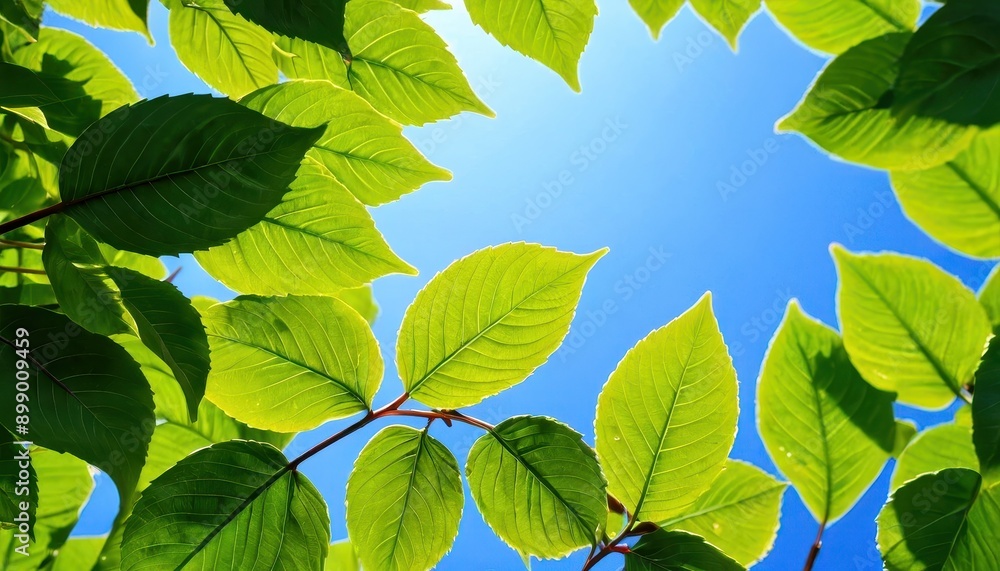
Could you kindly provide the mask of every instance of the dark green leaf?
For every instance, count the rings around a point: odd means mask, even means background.
[[[34,40],[38,38],[41,13],[40,8],[36,11],[30,2],[26,2],[22,0],[0,0],[0,20],[8,23],[15,27],[26,35],[27,39]]]
[[[330,541],[330,523],[326,505],[318,491],[300,472],[289,470],[286,458],[270,445],[246,441],[231,441],[213,445],[194,453],[154,480],[143,494],[126,524],[122,549],[122,571],[132,571],[149,568],[236,569],[243,571],[286,569],[322,571]]]
[[[994,335],[975,375],[975,391],[972,405],[973,439],[980,466],[980,472],[987,487],[1000,483],[1000,337]]]
[[[96,238],[116,248],[151,255],[175,255],[221,244],[260,221],[282,199],[304,155],[324,129],[300,129],[278,123],[231,101],[208,96],[184,95],[154,99],[118,109],[90,128],[72,146],[61,164],[60,188],[67,213]]]
[[[227,6],[234,12],[276,34],[309,41],[337,51],[349,59],[350,53],[344,34],[346,0],[225,0]]]
[[[44,126],[76,137],[89,125],[101,117],[102,103],[87,94],[82,83],[71,81],[65,77],[42,72],[36,72],[21,66],[0,61],[0,107],[18,113],[21,107],[38,108],[44,116]]]
[[[740,571],[745,568],[699,536],[680,531],[658,530],[643,536],[625,557],[625,571]]]
[[[33,520],[37,506],[38,490],[36,471],[27,456],[27,448],[14,440],[10,433],[0,428],[0,528],[18,525],[14,518],[19,518],[22,502],[27,502],[27,512],[29,518]],[[9,406],[15,406],[15,401],[10,401]]]

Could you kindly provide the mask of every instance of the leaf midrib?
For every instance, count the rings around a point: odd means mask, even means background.
[[[396,550],[399,544],[399,535],[403,527],[403,522],[405,518],[405,513],[407,509],[410,496],[413,490],[418,465],[420,460],[420,456],[423,451],[425,439],[428,435],[427,428],[420,432],[420,433],[407,486],[403,499],[403,503],[394,539],[390,553],[388,558],[390,562],[394,561]]]
[[[753,494],[730,502],[717,504],[705,509],[694,512],[688,513],[660,524],[661,529],[676,526],[688,520],[715,512],[738,506],[744,503],[752,502],[764,496],[775,492],[784,488],[786,484],[780,483],[772,485]]]

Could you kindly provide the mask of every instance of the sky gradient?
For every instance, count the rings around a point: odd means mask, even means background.
[[[574,93],[556,74],[502,46],[473,25],[462,7],[425,17],[450,45],[475,90],[497,114],[496,120],[469,114],[421,128],[407,128],[406,135],[434,162],[454,172],[453,182],[431,184],[372,213],[394,251],[421,271],[419,277],[387,276],[374,284],[382,312],[374,328],[386,361],[386,377],[375,405],[385,404],[401,391],[393,363],[396,333],[404,310],[421,287],[450,262],[486,245],[525,240],[583,253],[609,246],[610,252],[591,271],[567,344],[527,381],[471,409],[472,414],[493,423],[517,414],[549,415],[570,424],[592,444],[594,410],[601,387],[626,351],[651,331],[668,323],[711,289],[715,311],[739,375],[741,416],[733,455],[776,473],[756,430],[754,394],[763,354],[790,297],[798,298],[806,312],[836,328],[836,276],[828,247],[839,242],[852,251],[890,250],[927,257],[977,290],[991,266],[960,257],[930,239],[902,215],[884,173],[836,161],[797,136],[774,133],[774,123],[795,105],[826,60],[789,38],[766,14],[758,14],[742,35],[737,55],[685,6],[656,42],[625,2],[603,3],[581,66],[582,94]],[[150,18],[155,48],[137,34],[94,30],[49,13],[45,23],[80,32],[112,57],[144,97],[211,91],[178,62],[168,42],[165,8],[153,1]],[[881,569],[875,545],[875,517],[886,496],[892,462],[854,510],[830,528],[816,569]],[[438,569],[487,571],[520,568],[520,558],[491,533],[467,495],[459,538]],[[354,457],[380,425],[358,433],[302,465],[330,504],[333,538],[344,538],[344,488]],[[773,551],[756,569],[779,570],[800,567],[818,527],[791,488],[785,493],[781,527]],[[106,533],[114,514],[115,491],[107,477],[99,476],[98,490],[74,534]],[[191,257],[167,261],[184,269],[175,283],[186,293],[226,299],[234,295],[199,270]],[[432,431],[455,452],[461,465],[477,434],[471,427],[438,425]],[[294,439],[287,452],[294,456],[351,421],[331,423]],[[925,426],[945,421],[950,416],[899,408],[901,416]],[[580,569],[582,553],[563,561],[535,563],[534,569]],[[609,557],[600,569],[618,569],[622,562]]]

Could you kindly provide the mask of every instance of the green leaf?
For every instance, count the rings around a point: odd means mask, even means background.
[[[758,384],[757,398],[759,431],[771,458],[796,489],[817,522],[832,524],[850,509],[878,476],[894,448],[895,425],[892,394],[879,391],[867,383],[853,366],[837,333],[806,315],[793,299],[767,353]]]
[[[30,450],[31,462],[38,475],[38,490],[37,507],[33,524],[34,539],[28,548],[28,557],[12,551],[21,543],[13,537],[17,530],[0,530],[0,561],[5,571],[35,571],[41,568],[48,558],[66,542],[79,516],[80,510],[87,501],[94,487],[94,480],[86,463],[68,454],[59,454],[53,451],[33,446]]]
[[[993,269],[980,289],[978,295],[979,302],[986,312],[995,330],[1000,330],[1000,263]]]
[[[918,430],[917,426],[913,421],[902,419],[896,419],[892,451],[891,455],[898,459],[905,449],[917,434]]]
[[[32,376],[27,393],[32,404],[29,438],[37,444],[59,452],[68,452],[107,473],[115,483],[122,498],[128,498],[134,489],[144,462],[154,417],[152,395],[139,367],[122,348],[109,339],[83,330],[64,316],[44,309],[22,306],[0,305],[0,337],[0,369],[14,371],[18,356],[14,350],[15,339],[29,338],[29,363]],[[0,414],[0,423],[11,432],[16,429],[14,407],[9,407]],[[5,402],[15,402],[15,383],[1,383],[0,394]],[[19,329],[24,329],[28,336],[16,334]]]
[[[293,126],[311,128],[325,126],[326,130],[307,155],[317,161],[330,176],[349,190],[365,205],[376,206],[393,201],[429,182],[451,180],[450,172],[433,165],[404,137],[400,125],[382,115],[356,94],[325,81],[294,81],[264,88],[245,96],[240,103],[271,118]]]
[[[750,464],[734,460],[728,460],[724,469],[705,493],[701,495],[687,513],[664,523],[661,527],[670,530],[682,530],[700,536],[743,565],[748,566],[763,558],[771,548],[777,535],[782,497],[787,486],[762,470]]]
[[[166,266],[157,258],[126,251],[118,250],[104,243],[99,245],[102,254],[108,265],[118,267],[131,269],[139,272],[151,278],[158,280],[162,280],[167,277]]]
[[[258,88],[278,82],[278,69],[271,57],[273,38],[266,30],[232,13],[222,0],[167,0],[166,4],[169,9],[169,28],[170,40],[179,59],[185,66],[211,87],[233,98],[238,98]]]
[[[328,556],[326,560],[325,571],[361,571],[360,562],[353,546],[348,539],[331,544]]]
[[[62,546],[58,549],[54,562],[48,571],[77,571],[91,569],[97,562],[106,538],[102,536],[93,537],[83,536],[72,537]]]
[[[350,52],[344,34],[346,0],[225,0],[226,5],[234,12],[276,34],[287,37],[298,38],[319,44],[349,56]]]
[[[65,206],[63,210],[96,238],[116,248],[149,255],[175,255],[221,244],[259,221],[282,199],[306,151],[320,135],[321,129],[301,129],[283,125],[228,100],[193,94],[148,100],[115,111],[90,128],[70,148],[60,169],[60,188]],[[155,132],[156,145],[146,144]]]
[[[606,483],[593,450],[583,442],[582,436],[568,426],[546,417],[518,416],[504,421],[476,441],[469,453],[466,472],[472,496],[484,519],[501,538],[524,556],[532,555],[542,558],[559,558],[579,548],[596,544],[600,537],[607,518],[607,500]]]
[[[144,344],[169,366],[186,397],[189,415],[192,420],[196,419],[199,404],[204,394],[210,367],[208,340],[199,314],[184,295],[173,284],[153,279],[133,270],[109,267],[107,271],[119,290],[122,303],[136,323],[136,329]]]
[[[40,20],[42,9],[35,10],[30,1],[18,0],[0,0],[0,20],[9,24],[19,30],[30,40],[37,40],[39,32]]]
[[[463,111],[471,111],[492,117],[493,113],[475,94],[444,41],[418,15],[391,2],[379,0],[351,0],[347,5],[345,28],[348,42],[353,52],[351,66],[345,64],[340,54],[321,45],[296,39],[278,38],[277,45],[286,55],[278,56],[281,70],[289,78],[324,79],[354,91],[380,112],[403,124],[419,125],[451,117]]]
[[[419,430],[402,426],[389,426],[374,436],[357,458],[347,484],[347,530],[362,563],[368,569],[390,569],[400,571],[425,571],[434,567],[449,550],[457,534],[464,501],[461,478],[455,458],[447,448],[429,435],[427,429]]]
[[[448,10],[452,9],[452,6],[441,0],[395,0],[396,3],[405,8],[421,14],[434,10]]]
[[[122,571],[130,571],[152,567],[176,569],[184,568],[260,570],[281,569],[322,570],[330,541],[329,518],[322,496],[300,472],[289,470],[286,458],[270,445],[246,441],[230,441],[200,450],[183,460],[159,477],[146,489],[126,524],[122,549]],[[212,502],[200,501],[211,496]]]
[[[545,65],[557,73],[576,91],[580,91],[578,68],[580,59],[589,40],[598,10],[594,0],[531,0],[527,2],[504,3],[500,0],[466,0],[466,6],[472,21],[503,44]]]
[[[351,307],[361,315],[370,325],[374,323],[380,311],[379,305],[374,297],[371,285],[361,286],[361,287],[342,290],[336,293],[336,297]]]
[[[658,39],[666,23],[673,19],[684,4],[686,0],[629,0],[629,4],[647,26],[654,39]]]
[[[711,293],[706,293],[692,308],[663,327],[654,331],[628,351],[605,385],[599,397],[595,425],[597,453],[608,479],[608,491],[641,521],[664,522],[689,512],[723,469],[735,437],[738,406],[736,374],[711,306]]]
[[[46,273],[53,277],[52,286],[62,312],[86,330],[103,335],[131,332],[131,320],[122,304],[119,291],[107,273],[104,259],[97,242],[71,219],[58,215],[51,218],[46,226],[43,259]]]
[[[921,3],[916,0],[821,0],[807,4],[791,0],[765,0],[767,9],[781,25],[800,41],[810,47],[827,53],[840,54],[864,41],[891,33],[912,31],[916,26],[921,10]]]
[[[952,402],[964,384],[971,382],[990,330],[989,323],[974,294],[959,281],[928,261],[891,253],[871,254],[853,254],[834,244],[832,250],[839,276],[838,305],[845,346],[853,364],[868,382],[881,390],[897,392],[899,402],[930,409],[943,408]]]
[[[80,130],[98,117],[102,117],[123,105],[136,101],[138,97],[132,85],[122,72],[99,50],[82,37],[67,31],[53,28],[43,28],[39,35],[38,41],[17,50],[14,55],[14,63],[51,76],[58,76],[82,90],[86,98],[73,103],[72,111],[80,116],[76,118],[79,122],[73,129]]]
[[[977,470],[979,466],[972,440],[971,427],[954,424],[943,424],[925,430],[919,433],[898,458],[890,482],[890,490],[896,490],[907,482],[921,475],[935,472],[948,468],[965,468]]]
[[[721,34],[727,41],[732,49],[736,51],[738,38],[742,30],[749,20],[760,10],[761,0],[691,0],[691,6],[710,26]]]
[[[897,33],[866,41],[848,50],[827,65],[796,109],[778,123],[777,130],[799,132],[827,151],[849,161],[891,170],[912,170],[929,168],[950,160],[969,145],[976,130],[932,118],[912,117],[902,120],[894,118],[887,102],[891,100],[899,68],[899,59],[911,34]],[[810,4],[806,9],[815,14],[816,8]]]
[[[534,244],[511,243],[480,250],[454,263],[433,278],[418,294],[404,315],[397,340],[397,366],[406,391],[415,399],[434,408],[458,408],[475,404],[523,381],[555,351],[568,331],[588,272],[607,249],[581,256]]]
[[[227,243],[195,254],[200,265],[211,275],[236,292],[268,295],[334,295],[345,288],[359,287],[387,274],[416,275],[416,270],[396,255],[385,241],[366,208],[339,183],[315,159],[307,157],[284,200],[257,224]]]
[[[894,492],[878,516],[877,543],[888,571],[939,569],[976,569],[986,562],[987,567],[1000,559],[1000,543],[995,541],[995,533],[1000,523],[1000,487],[980,489],[981,477],[974,471],[963,468],[950,468],[912,480]]]
[[[76,137],[90,124],[100,118],[102,110],[101,102],[89,96],[81,83],[71,81],[60,75],[32,71],[25,67],[0,61],[0,108],[22,116],[33,113],[33,109],[42,114],[33,118],[34,122]]]
[[[642,537],[625,557],[624,571],[743,571],[744,567],[700,537],[681,531],[673,531],[657,530]]]
[[[992,486],[1000,482],[1000,337],[994,335],[975,375],[975,392],[972,404],[973,440],[979,461],[979,470],[986,486]]]
[[[947,163],[927,170],[911,171],[896,171],[891,174],[892,183],[901,206],[909,217],[931,236],[944,244],[970,256],[984,258],[1000,258],[1000,127],[979,133],[968,147]]]
[[[151,45],[153,40],[147,26],[147,17],[149,0],[103,0],[99,2],[83,0],[47,0],[47,4],[55,11],[65,16],[82,21],[91,26],[128,31],[134,31],[144,35]]]
[[[22,502],[27,502],[29,518],[34,519],[38,501],[37,473],[29,460],[25,460],[27,448],[19,442],[15,442],[10,433],[5,430],[0,430],[0,530],[8,525],[17,526],[15,519],[20,515]],[[9,406],[16,406],[15,401],[10,401]]]
[[[204,316],[212,352],[212,365],[206,397],[230,415],[254,427],[285,432],[308,430],[328,421],[369,409],[382,378],[383,366],[377,343],[367,324],[360,315],[339,299],[323,297],[294,297],[269,298],[243,296],[229,302],[213,306]]]
[[[996,33],[1000,23],[1000,6],[991,0],[963,0],[948,3],[936,11],[919,27],[903,53],[897,89],[896,111],[903,116],[914,114],[939,118],[955,123],[989,126],[1000,122],[1000,91],[996,88],[1000,78],[1000,36]]]

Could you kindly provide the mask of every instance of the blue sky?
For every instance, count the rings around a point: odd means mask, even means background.
[[[452,182],[433,184],[373,212],[380,229],[397,252],[421,272],[419,277],[390,276],[374,285],[383,312],[374,328],[387,362],[381,405],[401,392],[393,363],[395,336],[403,312],[419,288],[453,260],[487,245],[523,240],[579,252],[611,248],[590,274],[567,345],[524,383],[472,409],[473,414],[493,423],[516,414],[550,415],[572,425],[592,444],[594,408],[600,388],[625,352],[640,339],[686,310],[708,289],[713,292],[715,310],[739,373],[741,417],[733,455],[775,472],[755,429],[754,394],[762,357],[789,298],[797,297],[807,312],[836,327],[836,275],[827,247],[837,241],[851,250],[890,250],[927,257],[978,289],[991,266],[957,256],[924,235],[901,214],[884,173],[837,162],[796,136],[774,134],[773,124],[793,107],[826,60],[794,42],[765,14],[758,14],[743,35],[736,55],[686,7],[655,42],[625,2],[603,3],[581,67],[582,94],[573,93],[553,72],[501,46],[472,24],[462,7],[427,18],[447,40],[474,87],[497,114],[496,120],[468,114],[406,133],[431,160],[455,173]],[[79,31],[112,57],[145,97],[210,90],[178,63],[168,43],[165,9],[153,1],[151,19],[155,48],[138,35],[91,29],[50,14],[45,23]],[[886,496],[891,464],[853,511],[829,529],[817,569],[881,569],[874,546],[875,517]],[[467,497],[459,539],[438,569],[517,569],[520,558],[491,533]],[[334,538],[345,537],[343,494],[350,466],[374,428],[355,435],[304,464],[303,470],[329,500]],[[785,495],[780,534],[771,553],[757,569],[799,568],[816,532],[816,524],[791,488]],[[114,514],[114,488],[101,476],[93,505],[86,510],[76,534],[105,533]],[[189,295],[232,296],[185,257],[177,284]],[[478,433],[468,427],[435,425],[435,434],[458,454],[460,464]],[[341,420],[295,438],[288,451],[292,456],[345,425]],[[900,408],[900,415],[928,426],[950,417]],[[581,553],[564,561],[536,563],[535,569],[579,569]],[[621,563],[610,558],[601,569],[617,569]]]

